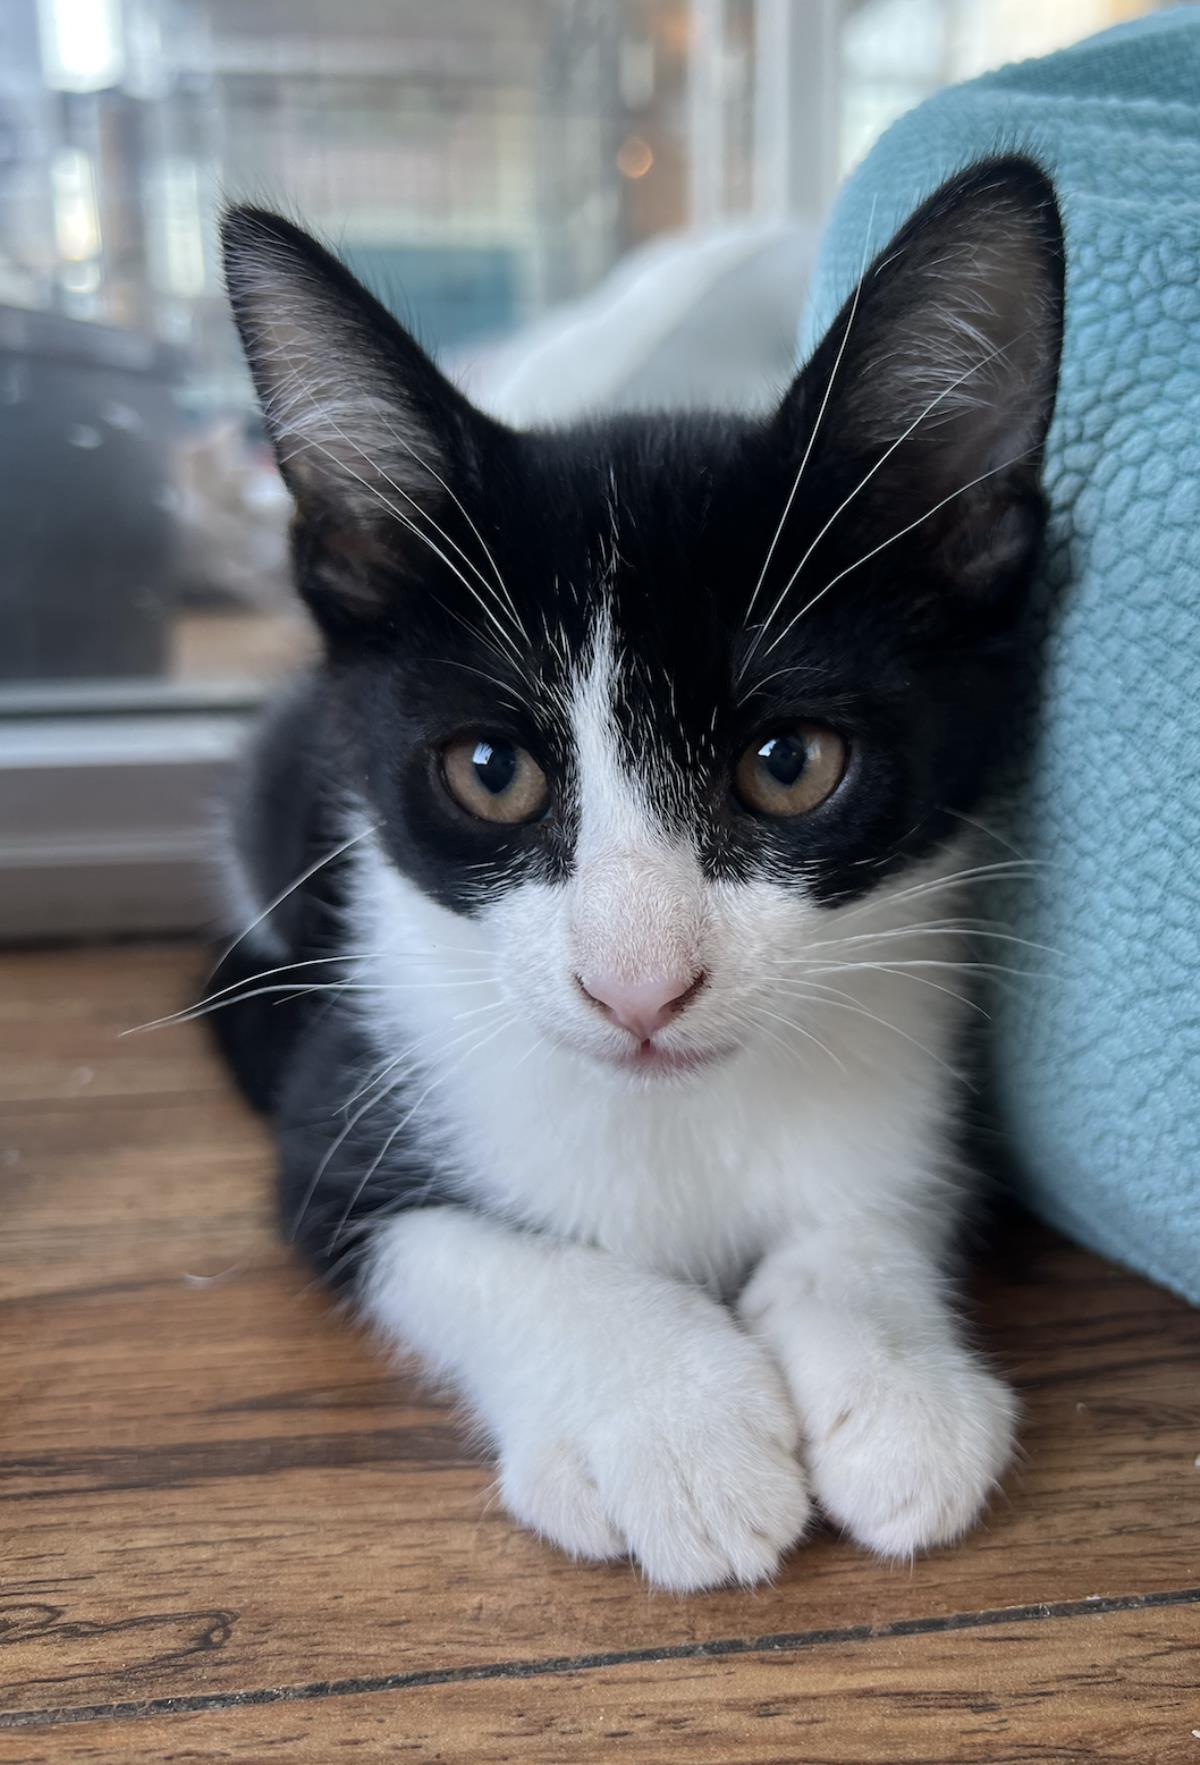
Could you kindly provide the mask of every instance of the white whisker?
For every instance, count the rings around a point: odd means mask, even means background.
[[[324,856],[310,865],[272,899],[237,937],[222,950],[210,974],[209,979],[239,945],[301,886],[342,854],[378,830],[374,824],[350,837]]]
[[[227,998],[219,996],[154,1023],[122,1032],[126,1034],[140,1033],[141,1030],[192,1023],[215,1012],[243,1004],[253,999],[275,995],[281,996],[280,1002],[320,993],[355,994],[377,994],[410,991],[425,992],[491,984],[491,977],[486,975],[475,978],[440,981],[421,980],[399,983],[366,982],[353,979],[315,983],[280,983],[239,992]]]
[[[953,970],[967,974],[978,973],[985,974],[1000,973],[1021,978],[1047,978],[1044,970],[1017,969],[1008,965],[976,960],[928,959],[906,959],[874,961],[869,958],[831,964],[823,962],[813,965],[805,958],[793,958],[780,963],[780,967],[811,966],[811,972],[817,976],[829,974],[858,973],[864,970],[894,971],[932,968]]]
[[[844,1076],[849,1078],[849,1074],[844,1064],[834,1052],[816,1035],[792,1019],[781,1016],[756,1001],[747,1008],[758,1018],[764,1015],[786,1026],[802,1036],[822,1051],[835,1065]],[[772,1035],[761,1022],[759,1026],[765,1034]],[[781,1041],[776,1035],[773,1039]]]
[[[873,195],[865,234],[862,260],[842,338],[834,360],[824,394],[797,472],[744,615],[743,626],[748,624],[779,541],[791,511],[825,414],[855,319],[864,281],[874,223],[877,199]]]
[[[483,589],[496,604],[506,619],[510,613],[478,566],[436,520],[430,511],[407,490],[386,473],[364,448],[344,433],[326,412],[326,418],[334,432],[364,460],[371,471],[375,472],[392,491],[402,497],[474,574]],[[404,445],[423,468],[450,494],[444,482],[429,464],[421,460],[419,455],[385,423],[385,429]],[[510,607],[522,635],[526,635],[517,615],[515,607]]]
[[[975,926],[963,928],[953,921],[917,924],[886,930],[854,934],[840,939],[832,939],[810,945],[810,949],[836,949],[898,938],[957,935],[965,940],[984,938],[1011,943],[1053,956],[1062,954],[1054,948],[1005,932]]]
[[[888,895],[886,904],[890,907],[900,903],[964,885],[1023,876],[1033,867],[1041,867],[1040,861],[1025,859],[1014,859],[966,868],[941,877],[923,880]],[[859,917],[864,913],[878,910],[879,902],[872,897],[840,912],[843,923]]]
[[[494,685],[499,691],[513,698],[515,702],[520,703],[514,686],[485,671],[464,662],[452,658],[436,657],[434,658],[417,658],[428,662],[431,666],[448,666],[472,673]]]
[[[407,1074],[402,1072],[390,1085],[373,1097],[369,1097],[355,1114],[349,1117],[318,1163],[302,1199],[300,1207],[291,1225],[289,1236],[293,1242],[297,1240],[304,1220],[321,1181],[332,1160],[346,1139],[366,1114],[399,1088]]]
[[[452,1021],[459,1022],[489,1012],[495,1011],[507,1006],[511,1007],[511,1002],[505,997],[473,1008],[453,1014]]]
[[[1028,455],[1023,454],[1003,462],[962,485],[930,507],[919,517],[891,535],[834,576],[797,611],[763,652],[768,657],[786,638],[798,622],[833,588],[851,573],[924,523],[955,499],[991,477],[1010,468]]]
[[[135,1026],[128,1027],[120,1032],[121,1037],[139,1034],[183,1021],[202,1008],[212,1005],[226,996],[254,983],[273,976],[337,962],[350,962],[373,959],[379,952],[332,955],[279,965],[242,978],[185,1008]]]
[[[346,1114],[358,1100],[374,1089],[398,1067],[410,1060],[419,1044],[419,1039],[406,1047],[397,1055],[391,1058],[381,1067],[376,1069],[373,1074],[350,1095],[344,1101],[337,1113]]]
[[[896,451],[932,413],[938,406],[969,378],[1003,355],[1022,339],[1023,335],[991,350],[940,391],[885,450],[833,512],[810,543],[759,629],[738,672],[738,681],[743,677],[750,662],[800,574],[822,540],[843,513]]]
[[[281,1003],[294,999],[304,999],[305,995],[332,992],[336,994],[382,994],[386,992],[427,992],[432,984],[441,987],[486,987],[490,976],[480,976],[479,980],[459,981],[337,981],[283,981],[274,987],[255,987],[230,999],[213,999],[205,1004],[197,1004],[165,1021],[171,1024],[196,1024],[201,1017],[210,1017],[214,1011],[228,1011],[230,1006],[247,1003],[250,999],[264,999],[273,994],[281,995]],[[154,1029],[158,1025],[148,1024],[145,1029]]]
[[[959,1079],[963,1076],[936,1054],[924,1043],[907,1031],[857,1002],[849,1002],[821,995],[817,996],[809,994],[808,998],[813,1005],[851,1012],[875,1023],[911,1044],[954,1078]],[[795,997],[805,997],[799,990],[803,983],[797,982],[794,986]]]
[[[322,454],[371,494],[381,506],[428,547],[460,581],[498,635],[503,644],[505,658],[519,666],[521,661],[519,649],[492,609],[461,571],[431,537],[365,477],[329,448],[311,436],[296,449],[293,455],[311,448]],[[333,424],[334,433],[342,434]]]
[[[910,972],[905,966],[874,962],[868,961],[815,969],[800,975],[793,974],[785,977],[784,982],[806,986],[820,986],[822,991],[828,991],[854,1003],[860,1003],[844,990],[824,987],[820,977],[835,973],[842,974],[895,974],[898,978],[907,979],[942,993],[973,1010],[986,1019],[989,1015],[985,1009],[969,995],[926,976]],[[945,963],[945,967],[957,967],[957,964]]]
[[[513,1012],[508,1018],[492,1028],[469,1046],[455,1063],[432,1080],[387,1135],[374,1159],[366,1169],[354,1191],[331,1238],[331,1247],[336,1246],[345,1229],[357,1203],[397,1138],[430,1095],[456,1073],[466,1061],[508,1028],[517,1020]],[[443,1054],[475,1034],[473,1028],[438,1052]]]
[[[383,495],[377,486],[314,436],[309,435],[300,441],[287,456],[281,457],[281,465],[311,449],[315,450],[359,484],[388,512],[434,552],[459,580],[499,635],[507,650],[507,659],[520,664],[519,648],[481,595],[446,554],[412,518]],[[290,404],[294,404],[299,396],[305,397],[333,434],[360,455],[391,488],[410,502],[415,500],[385,473],[361,446],[348,437],[304,382],[298,370],[293,368],[276,392],[274,401],[278,404],[284,387],[294,381],[296,389],[291,395]],[[489,594],[495,599],[495,591],[484,581]],[[468,566],[478,571],[468,558]],[[474,633],[484,641],[482,633]],[[423,516],[427,513],[417,505]]]
[[[497,583],[506,601],[518,631],[529,645],[530,641],[528,632],[491,551],[471,516],[457,495],[436,470],[416,452],[409,442],[385,421],[384,427],[440,485],[456,506],[479,543],[495,575]]]

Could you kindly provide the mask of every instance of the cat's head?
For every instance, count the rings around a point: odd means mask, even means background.
[[[1063,249],[1053,190],[1031,164],[1010,158],[971,169],[928,201],[872,263],[814,355],[768,418],[646,415],[517,434],[476,410],[336,260],[291,224],[261,211],[232,210],[223,229],[232,303],[284,476],[294,496],[296,578],[324,636],[327,675],[344,731],[344,789],[364,805],[398,905],[434,941],[455,914],[537,1034],[639,1075],[683,1070],[801,1023],[863,927],[862,907],[902,900],[915,875],[934,878],[1011,717],[1026,597],[1044,522],[1038,466],[1055,395],[1062,319]]]

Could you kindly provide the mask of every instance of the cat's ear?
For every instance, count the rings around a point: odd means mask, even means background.
[[[334,597],[368,612],[377,602],[380,568],[425,570],[451,481],[469,471],[473,443],[487,424],[378,301],[360,285],[342,263],[289,221],[265,211],[237,206],[225,213],[220,230],[231,306],[282,475],[295,500],[305,533],[319,549],[322,577]]]
[[[936,570],[968,589],[986,590],[1025,568],[1041,531],[1038,467],[1055,400],[1061,343],[1064,276],[1062,230],[1052,186],[1030,161],[1013,158],[982,163],[949,182],[920,208],[870,266],[784,403],[798,444],[818,425],[817,457],[846,457],[860,478],[871,473],[860,492],[860,515],[874,507],[897,532],[911,522],[914,539]]]

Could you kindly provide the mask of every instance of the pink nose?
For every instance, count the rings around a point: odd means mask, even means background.
[[[576,976],[581,992],[613,1022],[630,1032],[641,1042],[647,1041],[687,1007],[703,988],[706,977],[702,972],[684,976],[673,976],[634,981],[621,980],[603,973]]]

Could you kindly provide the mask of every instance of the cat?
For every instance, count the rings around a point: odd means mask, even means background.
[[[464,1398],[495,1448],[501,1497],[517,1520],[579,1559],[634,1558],[652,1585],[683,1591],[771,1577],[817,1510],[867,1548],[898,1559],[960,1537],[977,1519],[1013,1451],[1014,1397],[966,1341],[953,1290],[956,1238],[972,1184],[959,1150],[970,980],[1003,945],[967,942],[980,878],[971,815],[1010,730],[1029,668],[1025,613],[1045,520],[1039,460],[1055,402],[1063,311],[1064,247],[1053,189],[1032,162],[1007,157],[971,167],[925,202],[875,260],[770,416],[634,414],[520,434],[474,408],[340,262],[290,222],[258,209],[228,210],[222,235],[231,305],[294,511],[294,576],[323,640],[322,660],[271,710],[250,749],[230,813],[228,936],[212,992],[222,1043],[247,1096],[274,1120],[286,1230],[363,1317]]]

